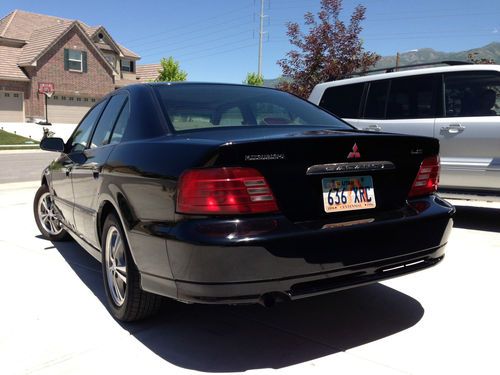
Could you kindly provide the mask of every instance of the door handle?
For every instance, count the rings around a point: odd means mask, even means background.
[[[100,167],[94,166],[92,169],[92,171],[94,179],[100,178],[99,177],[100,173],[102,168]]]
[[[452,134],[458,134],[462,132],[466,129],[465,127],[458,123],[455,123],[441,128],[441,134],[445,133]]]
[[[367,127],[363,128],[363,130],[368,131],[370,131],[379,132],[383,130],[381,126],[374,124],[372,124]]]

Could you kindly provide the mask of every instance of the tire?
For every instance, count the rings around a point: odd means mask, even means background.
[[[118,219],[114,213],[110,213],[105,220],[102,233],[102,268],[105,292],[110,312],[114,318],[120,321],[135,321],[143,319],[153,315],[159,311],[162,301],[162,297],[142,290],[140,283],[140,275],[131,255],[129,247],[121,225]]]
[[[61,241],[69,239],[69,235],[64,229],[58,218],[57,209],[54,204],[47,185],[41,185],[35,195],[33,206],[34,217],[38,228],[45,239],[52,241]]]

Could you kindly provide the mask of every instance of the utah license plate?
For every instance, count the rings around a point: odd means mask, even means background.
[[[330,178],[322,179],[324,209],[326,213],[365,209],[371,209],[376,207],[375,194],[373,184],[372,176],[356,176],[354,177]]]

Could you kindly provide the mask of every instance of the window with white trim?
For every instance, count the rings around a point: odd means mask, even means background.
[[[134,72],[134,62],[133,60],[125,59],[121,59],[121,71],[126,72]]]
[[[83,62],[82,51],[73,50],[69,49],[68,52],[68,64],[69,70],[81,72],[83,71]]]

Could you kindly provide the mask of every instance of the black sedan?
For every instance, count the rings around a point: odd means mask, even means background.
[[[34,213],[39,228],[45,238],[56,242],[70,236],[101,262],[109,308],[115,318],[125,321],[141,319],[157,311],[163,296],[190,303],[261,303],[268,306],[276,302],[297,299],[361,285],[427,268],[441,261],[452,225],[453,207],[435,195],[439,177],[438,141],[430,138],[361,132],[307,101],[274,89],[228,84],[174,83],[133,85],[111,93],[90,110],[66,143],[57,138],[45,138],[40,148],[61,153],[44,172],[34,203]]]

